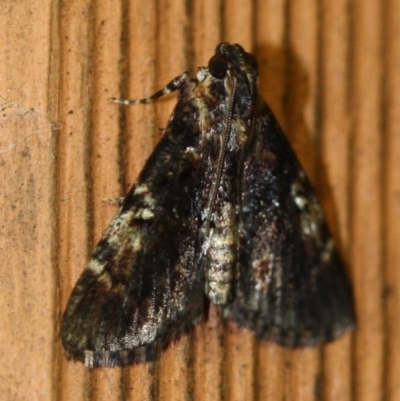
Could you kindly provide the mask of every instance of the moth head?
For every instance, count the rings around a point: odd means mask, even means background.
[[[246,52],[239,44],[231,44],[223,42],[216,47],[215,53],[208,63],[208,70],[212,77],[217,80],[223,80],[226,88],[231,88],[234,82],[237,88],[236,92],[241,95],[237,100],[247,111],[241,117],[246,117],[251,111],[257,96],[258,66],[256,58],[251,54]]]

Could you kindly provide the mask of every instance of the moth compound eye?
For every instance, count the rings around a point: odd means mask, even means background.
[[[210,60],[208,66],[210,72],[215,78],[222,79],[226,74],[228,67],[228,65],[226,59],[220,54],[215,54]]]

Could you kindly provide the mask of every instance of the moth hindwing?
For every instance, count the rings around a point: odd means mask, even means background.
[[[62,322],[62,339],[66,355],[91,367],[125,365],[154,359],[159,351],[202,319],[207,302],[219,305],[225,318],[251,330],[262,340],[272,340],[287,346],[307,346],[332,340],[354,326],[354,313],[350,285],[313,190],[292,150],[270,110],[258,94],[257,83],[258,75],[256,58],[236,44],[220,43],[206,68],[200,67],[194,80],[185,73],[174,79],[162,90],[148,98],[129,101],[113,99],[124,104],[148,103],[169,92],[179,91],[178,101],[162,138],[147,162],[137,181],[125,197],[118,212],[95,249],[93,255],[71,294]]]

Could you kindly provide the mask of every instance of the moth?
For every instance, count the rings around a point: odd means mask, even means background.
[[[67,357],[81,361],[88,367],[120,366],[153,360],[159,352],[205,317],[209,302],[219,306],[222,316],[251,331],[261,340],[270,340],[289,347],[310,346],[332,340],[354,327],[355,321],[351,287],[342,263],[311,185],[271,111],[259,95],[257,87],[258,71],[256,58],[237,44],[219,43],[207,67],[199,67],[196,78],[192,78],[185,72],[171,81],[166,87],[147,98],[136,100],[114,100],[124,104],[147,103],[173,91],[178,91],[178,100],[162,138],[147,161],[137,181],[125,197],[117,214],[97,245],[89,262],[72,292],[63,317],[61,335]]]

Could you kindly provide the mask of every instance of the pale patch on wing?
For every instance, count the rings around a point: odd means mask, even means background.
[[[152,195],[152,194],[147,184],[143,183],[144,184],[140,184],[136,185],[134,191],[133,189],[133,194],[136,195],[141,195],[143,196],[142,201],[145,205],[149,207],[150,210],[154,210],[155,204],[156,206],[156,201]],[[137,212],[141,211],[139,209]]]
[[[325,244],[320,256],[322,262],[327,263],[329,263],[331,260],[335,249],[335,245],[333,239],[331,238],[329,238],[327,242]]]
[[[141,250],[142,235],[140,230],[136,225],[132,223],[137,216],[133,210],[129,210],[117,215],[111,223],[109,227],[104,234],[102,239],[96,248],[93,255],[88,264],[88,268],[97,275],[101,277],[103,276],[105,267],[112,261],[114,265],[118,264],[118,260],[128,251],[134,261],[135,254]],[[102,278],[105,282],[106,277]],[[148,209],[141,209],[142,211]]]
[[[134,195],[138,195],[143,193],[147,193],[149,192],[149,188],[147,184],[143,183],[144,184],[140,184],[136,185],[134,191],[133,190]]]
[[[135,214],[135,218],[137,218],[145,220],[149,220],[153,218],[154,216],[154,214],[152,210],[148,208],[140,208],[142,209],[138,209]]]
[[[106,264],[106,262],[101,262],[95,258],[93,258],[89,261],[88,268],[91,270],[97,275],[100,275],[103,271]]]
[[[110,226],[106,231],[103,238],[107,238],[109,244],[112,248],[117,249],[121,247],[121,244],[128,242],[132,245],[134,250],[136,251],[140,250],[140,239],[141,235],[139,229],[134,225],[132,225],[132,221],[134,221],[136,212],[131,209],[117,215],[115,219],[111,222]]]
[[[314,194],[307,193],[304,188],[304,176],[302,173],[297,180],[291,185],[291,195],[293,200],[300,212],[302,231],[304,235],[312,237],[319,240],[321,235],[320,231],[323,221],[323,215],[319,204]]]

